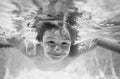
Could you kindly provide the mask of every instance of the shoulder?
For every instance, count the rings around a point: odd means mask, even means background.
[[[25,52],[27,56],[32,57],[33,56],[34,57],[37,53],[38,48],[38,44],[34,43],[29,40],[25,40],[24,42],[25,44],[26,52]]]

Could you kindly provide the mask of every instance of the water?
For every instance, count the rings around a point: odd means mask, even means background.
[[[63,79],[119,79],[120,77],[120,66],[119,68],[120,62],[119,63],[120,57],[120,55],[112,51],[111,51],[99,47],[89,52],[85,54],[84,54],[79,57],[65,69],[61,71],[57,72],[53,72],[49,71],[50,72],[45,72],[41,71],[36,68],[32,68],[29,72],[25,69],[20,73],[21,75],[16,78],[12,78],[15,79]],[[85,11],[85,12],[84,16],[77,19],[78,23],[77,29],[78,28],[79,29],[79,33],[82,39],[80,40],[85,40],[89,38],[99,36],[99,37],[110,38],[110,39],[115,41],[120,42],[120,36],[119,13],[120,8],[119,4],[118,6],[119,0],[108,0],[108,5],[105,0],[101,0],[97,1],[93,0],[83,0],[79,1],[75,0],[75,6],[78,7],[79,12]],[[30,22],[32,22],[34,17],[36,13],[39,8],[43,7],[45,12],[48,11],[47,5],[49,4],[49,0],[18,0],[20,1],[14,0],[4,0],[0,1],[0,12],[1,10],[0,17],[0,37],[4,38],[9,37],[11,37],[20,34],[28,39],[31,39],[33,43],[34,41],[36,44],[36,40],[34,40],[36,33],[34,33],[34,29],[28,28],[27,25]],[[26,63],[27,62],[22,62],[22,65],[25,65],[29,67],[30,62]],[[66,4],[65,8],[67,7],[68,9],[70,3],[68,4],[64,3]],[[12,51],[14,53],[11,49],[9,49],[4,52]],[[30,37],[30,34],[34,34],[33,37]],[[60,6],[56,5],[59,9],[60,11]],[[118,22],[118,25],[115,24],[115,22]],[[26,59],[22,61],[26,61],[29,59]],[[92,16],[92,19],[90,19],[90,16]],[[18,52],[16,49],[13,49],[17,51],[14,52]],[[111,19],[112,23],[111,21],[107,19]],[[21,57],[25,57],[23,56],[21,55]],[[9,75],[9,73],[6,74]]]

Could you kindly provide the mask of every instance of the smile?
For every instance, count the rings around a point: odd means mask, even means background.
[[[49,54],[52,58],[56,59],[61,58],[67,54],[63,53],[65,54],[57,53],[49,52]]]

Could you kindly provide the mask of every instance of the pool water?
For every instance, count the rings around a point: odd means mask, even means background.
[[[10,48],[6,49],[4,48],[0,49],[0,74],[2,73],[4,75],[5,73],[5,79],[56,79],[119,79],[120,77],[120,64],[119,59],[120,61],[120,55],[115,52],[99,47],[96,48],[80,56],[67,67],[64,69],[60,71],[55,72],[53,71],[42,71],[36,68],[30,60],[23,55],[22,56],[21,52],[14,48]],[[120,37],[119,12],[119,8],[120,6],[117,5],[117,2],[111,2],[115,0],[109,0],[110,2],[109,3],[111,4],[107,4],[104,0],[99,1],[91,0],[84,0],[78,1],[76,0],[74,5],[78,8],[79,12],[85,11],[85,13],[83,17],[78,17],[77,19],[78,23],[77,27],[79,31],[81,38],[82,39],[78,41],[83,41],[92,37],[97,37],[95,36],[106,38],[108,38],[117,42],[120,42]],[[41,4],[45,9],[47,4],[49,4],[49,0],[28,0],[30,1],[24,0],[18,0],[20,1],[14,0],[3,0],[5,1],[0,1],[0,12],[1,10],[0,17],[0,37],[5,38],[14,36],[20,33],[21,35],[25,36],[29,39],[32,39],[32,42],[37,42],[31,38],[35,38],[36,33],[34,33],[34,29],[28,28],[27,27],[27,23],[32,22],[36,12],[40,6]],[[11,68],[6,67],[9,63],[13,63],[9,67]],[[20,70],[22,71],[19,74],[15,74]],[[6,41],[0,40],[0,44]],[[11,73],[16,75],[11,77]],[[3,77],[4,76],[0,75],[0,79],[3,78]],[[110,6],[110,5],[115,6],[114,8]],[[38,1],[39,5],[35,2]],[[90,19],[90,16],[92,16],[92,19]],[[11,59],[7,58],[11,57]],[[4,54],[7,53],[7,55]],[[99,5],[96,4],[98,3]],[[32,37],[29,36],[34,36]]]

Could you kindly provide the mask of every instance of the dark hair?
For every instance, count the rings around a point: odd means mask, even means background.
[[[49,22],[44,22],[44,24],[43,22],[39,28],[37,28],[37,30],[38,34],[36,38],[38,41],[42,41],[43,36],[46,30],[58,29],[62,30],[62,24],[60,25],[59,23],[59,25]],[[70,34],[72,44],[73,43],[75,43],[73,42],[77,39],[78,35],[78,31],[74,28],[68,24],[66,27]],[[39,24],[38,23],[38,25],[39,25]]]

